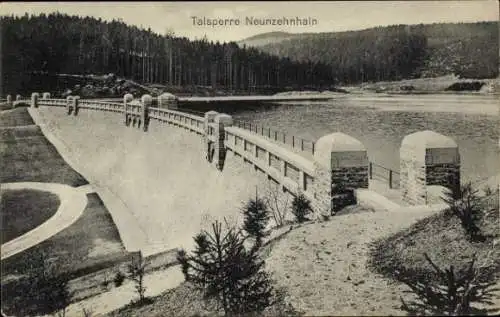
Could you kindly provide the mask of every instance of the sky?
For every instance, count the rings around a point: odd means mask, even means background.
[[[16,15],[48,13],[56,11],[73,15],[100,17],[105,20],[120,19],[125,23],[151,29],[157,33],[164,34],[169,31],[178,36],[183,36],[192,39],[199,39],[205,36],[212,41],[237,41],[257,34],[274,31],[282,31],[294,33],[311,32],[329,32],[364,29],[371,27],[398,24],[407,24],[452,22],[499,21],[499,4],[497,0],[463,0],[461,1],[327,1],[247,2],[122,2],[1,2],[0,7],[0,15]],[[316,19],[316,24],[307,26],[247,25],[247,17],[279,19],[284,18]],[[197,24],[193,18],[200,19],[228,19],[239,20],[240,24],[214,26]]]

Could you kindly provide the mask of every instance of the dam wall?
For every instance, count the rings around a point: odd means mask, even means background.
[[[213,111],[206,112],[204,117],[177,111],[177,100],[174,95],[167,94],[154,98],[146,94],[139,100],[134,100],[132,96],[126,95],[121,103],[115,102],[84,100],[72,95],[66,99],[52,99],[48,93],[33,93],[29,100],[18,95],[11,105],[26,103],[33,107],[64,107],[68,116],[78,116],[81,111],[93,110],[119,114],[116,120],[124,119],[124,126],[139,129],[147,134],[151,125],[165,125],[186,130],[199,137],[204,149],[199,155],[205,158],[207,164],[219,171],[225,170],[226,157],[229,152],[244,165],[250,165],[278,185],[281,190],[295,196],[302,195],[309,199],[316,215],[332,215],[346,205],[356,204],[356,194],[359,189],[368,189],[372,166],[365,146],[358,140],[353,137],[337,131],[324,136],[315,142],[312,157],[290,149],[260,134],[235,126],[230,115]],[[405,137],[401,145],[400,154],[400,195],[402,200],[409,205],[424,205],[429,203],[429,186],[443,186],[453,191],[460,186],[460,156],[458,147],[454,141],[447,137],[432,131],[421,131]]]

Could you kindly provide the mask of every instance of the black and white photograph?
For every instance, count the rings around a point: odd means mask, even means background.
[[[499,4],[498,0],[409,1],[340,1],[0,2],[0,171],[1,317],[42,317],[360,316],[500,316],[500,45]]]

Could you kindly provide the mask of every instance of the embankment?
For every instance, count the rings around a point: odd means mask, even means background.
[[[245,200],[256,195],[256,186],[263,192],[265,182],[229,154],[223,173],[206,161],[204,145],[200,136],[177,127],[159,126],[152,122],[148,133],[135,128],[125,126],[121,115],[83,110],[75,117],[66,115],[65,109],[40,107],[39,111],[41,119],[49,126],[52,134],[66,145],[75,169],[82,173],[91,183],[96,182],[121,200],[132,216],[125,222],[116,221],[122,211],[110,209],[122,237],[138,231],[144,232],[146,239],[141,250],[148,254],[179,247],[191,248],[192,237],[202,229],[211,224],[213,220],[226,218],[232,222],[240,220],[240,208]]]

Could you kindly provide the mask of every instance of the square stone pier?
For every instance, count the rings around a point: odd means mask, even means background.
[[[403,139],[400,151],[400,187],[402,199],[410,205],[424,205],[428,203],[429,194],[426,186],[436,185],[445,187],[453,191],[460,187],[460,156],[458,147],[455,141],[448,137],[432,131],[427,130],[408,135]]]

